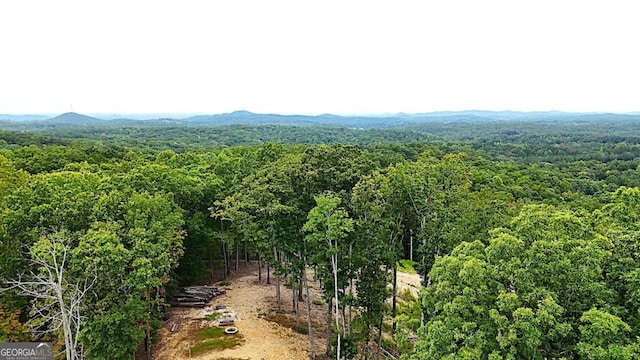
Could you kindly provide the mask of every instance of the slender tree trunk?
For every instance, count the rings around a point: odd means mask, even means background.
[[[349,327],[347,326],[346,319],[346,308],[343,303],[343,305],[341,309],[342,330],[342,334],[344,335],[349,334]]]
[[[301,285],[298,290],[298,301],[304,301],[303,294],[303,287],[302,289],[303,283],[303,279],[307,278],[306,277],[306,262],[305,260],[305,264],[300,274],[300,283]],[[304,286],[306,287],[306,283]]]
[[[238,271],[239,255],[239,244],[236,240],[236,257],[234,266],[234,270],[237,271]]]
[[[68,317],[66,316],[65,311],[66,307],[62,292],[62,282],[58,281],[56,285],[56,290],[55,290],[59,306],[61,310],[61,315],[60,317],[62,321],[64,338],[65,344],[65,353],[68,359],[76,360],[76,358],[72,344],[71,337],[71,325]],[[62,272],[57,272],[58,280],[61,280],[61,276]]]
[[[327,304],[327,353],[328,355],[331,351],[331,331],[332,333],[331,327],[331,323],[333,320],[333,298],[330,298],[328,303]]]
[[[225,266],[224,273],[224,279],[227,279],[227,275],[229,274],[229,268],[227,250],[226,243],[223,239],[222,245],[224,262],[224,268]]]
[[[376,346],[372,346],[372,354],[371,358],[374,359],[378,359],[379,357],[382,339],[384,319],[384,312],[381,312],[378,329],[377,334],[377,338],[374,336],[372,340],[373,343],[378,345]],[[385,264],[385,279],[387,278],[389,270],[389,264]],[[385,301],[386,303],[386,298]]]
[[[293,304],[295,309],[296,323],[296,330],[300,330],[301,326],[300,325],[300,321],[299,304],[298,299],[296,295],[296,286],[292,286],[292,292]],[[296,279],[294,283],[298,285],[299,288],[300,286],[300,280]]]
[[[367,332],[365,336],[364,343],[363,341],[362,359],[366,359],[368,358],[369,348],[369,343],[371,332],[371,326],[368,326],[367,328]]]
[[[371,346],[371,343],[374,338],[373,332],[375,328],[374,326],[369,325],[367,330],[367,334],[366,336],[364,350],[363,359],[368,359],[373,356],[373,346]]]
[[[380,323],[378,331],[377,347],[376,352],[376,358],[379,358],[380,351],[382,340],[382,331],[383,327],[384,315],[381,315]]]
[[[309,294],[309,290],[307,278],[306,273],[306,265],[303,271],[303,285],[305,289],[306,296],[307,316],[308,332],[310,348],[310,358],[315,360],[316,356],[315,351],[315,347],[313,333],[313,327],[311,313],[311,300]]]
[[[227,279],[227,275],[231,274],[230,273],[229,264],[229,258],[227,246],[226,242],[224,239],[224,221],[220,220],[222,244],[223,253],[225,270],[224,273],[224,279]]]
[[[296,310],[296,295],[295,282],[293,278],[292,277],[290,284],[291,282],[292,300],[292,309]],[[285,283],[286,285],[286,281],[285,279]]]
[[[262,267],[260,254],[258,252],[258,274],[259,284],[262,284]]]
[[[421,325],[419,326],[423,327],[425,323],[425,314],[423,306],[421,300],[420,302],[421,320]],[[429,277],[427,277],[427,282],[426,286],[428,289],[431,285],[431,278]]]
[[[413,231],[410,229],[410,261],[414,262],[413,261]]]
[[[270,266],[268,262],[266,262],[267,268],[266,266],[266,271],[267,279],[266,284],[271,284],[270,279]]]
[[[213,277],[214,275],[214,269],[213,252],[214,251],[210,250],[208,251],[209,257],[210,273],[211,275],[209,276]]]
[[[277,310],[278,312],[282,312],[281,298],[280,289],[280,275],[274,274],[276,283],[276,292],[277,306]]]
[[[247,244],[245,240],[244,245],[244,255],[245,265],[247,265],[249,261],[248,258],[248,253]]]
[[[394,262],[393,273],[393,283],[392,290],[393,294],[392,303],[392,319],[393,329],[395,332],[396,326],[395,320],[397,313],[397,262]]]
[[[276,289],[277,307],[277,311],[280,312],[282,311],[281,303],[280,284],[280,275],[278,274],[274,274],[276,281]],[[274,256],[275,260],[276,258],[276,263],[278,260],[278,254],[277,249],[273,246]],[[274,269],[275,272],[278,269]]]
[[[327,308],[326,335],[327,342],[326,353],[330,355],[331,349],[331,341],[330,343],[332,328],[332,318],[333,310],[332,308],[333,298],[330,298],[327,304]]]
[[[340,353],[341,349],[341,332],[339,322],[339,306],[338,283],[338,279],[337,275],[338,271],[337,254],[333,253],[332,256],[332,261],[334,280],[334,290],[335,312],[335,322],[337,334],[337,346],[336,350],[337,358],[339,360],[341,359]],[[336,249],[337,247],[337,240],[336,242]]]

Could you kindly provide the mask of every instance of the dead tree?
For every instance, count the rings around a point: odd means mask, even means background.
[[[97,276],[95,269],[83,269],[80,276],[70,274],[70,266],[71,250],[64,233],[55,232],[42,237],[32,248],[30,262],[31,270],[12,280],[5,281],[6,288],[0,289],[0,291],[14,291],[18,294],[32,298],[32,307],[28,324],[34,333],[40,335],[50,332],[56,332],[62,329],[64,339],[66,359],[74,360],[83,358],[82,350],[78,342],[78,336],[84,319],[83,310],[83,299],[96,282]]]

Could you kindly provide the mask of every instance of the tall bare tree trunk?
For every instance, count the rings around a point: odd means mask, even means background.
[[[280,312],[282,311],[281,303],[280,284],[280,278],[279,274],[274,274],[276,281],[276,289],[277,307],[277,311]],[[274,253],[274,257],[277,263],[278,259],[278,254],[277,250],[274,245],[273,249]],[[277,268],[273,270],[277,271]]]
[[[224,275],[224,279],[227,279],[227,276],[230,272],[229,268],[228,259],[227,248],[226,243],[223,239],[222,245],[224,262],[224,268],[225,266]]]
[[[220,220],[222,245],[225,269],[224,274],[224,279],[227,279],[227,275],[231,274],[230,273],[229,262],[229,258],[227,246],[226,242],[224,239],[224,224],[223,220]]]
[[[420,302],[421,320],[421,325],[419,326],[423,327],[425,323],[425,316],[424,309],[422,303],[423,302]],[[427,282],[426,286],[427,288],[431,287],[431,278],[429,277],[427,277]]]
[[[327,310],[326,331],[326,337],[327,341],[326,350],[327,355],[330,354],[331,350],[331,341],[330,343],[332,328],[332,318],[333,310],[332,308],[333,298],[330,298],[327,304]]]
[[[303,294],[303,286],[307,286],[303,284],[306,277],[306,261],[305,259],[303,267],[300,272],[299,276],[299,280],[298,295],[298,302],[300,302],[304,301]]]
[[[397,263],[394,263],[393,272],[393,281],[392,290],[393,294],[392,303],[392,322],[393,330],[397,329],[396,328],[396,325],[395,320],[397,313]]]
[[[214,270],[215,270],[214,266],[213,255],[213,251],[210,250],[208,253],[209,255],[209,260],[210,272],[210,276],[213,277],[214,275]]]
[[[414,262],[413,261],[413,232],[410,228],[409,232],[410,230],[410,261]]]
[[[378,340],[376,352],[376,358],[379,358],[380,351],[381,347],[382,339],[382,331],[383,327],[384,315],[382,315],[380,320],[380,324],[378,332]]]
[[[338,271],[338,263],[337,254],[333,253],[332,256],[332,263],[334,279],[334,290],[335,312],[335,322],[337,334],[337,347],[336,349],[337,359],[340,360],[341,358],[340,354],[341,350],[341,333],[339,321],[340,314],[339,311],[339,306],[338,283],[338,279],[337,275]],[[337,240],[336,242],[336,249],[337,247]]]
[[[260,254],[258,252],[258,276],[259,284],[262,284],[262,267]]]
[[[308,282],[306,274],[306,265],[303,271],[303,275],[302,279],[305,290],[306,296],[307,316],[308,332],[310,348],[310,359],[316,359],[315,348],[313,333],[313,327],[311,313],[311,300],[309,295],[309,291]]]
[[[292,285],[292,292],[293,304],[295,312],[296,322],[296,329],[300,331],[300,319],[299,306],[298,299],[296,295],[297,286],[298,287],[300,287],[300,281],[297,279],[293,280],[295,279],[292,277],[292,281],[294,285],[293,287]]]

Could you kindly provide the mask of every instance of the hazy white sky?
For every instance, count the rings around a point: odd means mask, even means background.
[[[0,1],[0,113],[62,113],[70,110],[86,113],[220,113],[243,109],[255,112],[318,114],[322,113],[361,114],[476,109],[499,110],[640,111],[640,3],[636,1],[509,0],[373,1],[304,1],[300,0],[158,1],[127,0],[91,1]]]

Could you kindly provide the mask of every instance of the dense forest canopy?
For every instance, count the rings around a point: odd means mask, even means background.
[[[180,286],[201,282],[221,267],[228,273],[230,254],[243,248],[251,258],[265,260],[276,270],[279,291],[280,274],[306,288],[304,270],[315,269],[330,316],[327,326],[332,337],[327,354],[342,358],[369,358],[377,352],[409,359],[633,359],[640,356],[640,211],[640,123],[635,116],[547,114],[545,120],[538,115],[473,113],[464,118],[454,114],[423,115],[420,121],[405,114],[391,127],[364,126],[360,129],[332,125],[248,124],[209,126],[203,117],[177,123],[116,121],[46,125],[46,121],[4,122],[0,137],[0,341],[50,339],[67,358],[128,359],[153,341],[166,303]],[[409,259],[423,280],[419,299],[397,300],[394,273]]]

